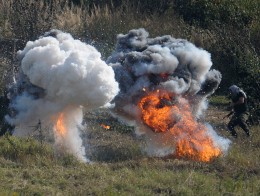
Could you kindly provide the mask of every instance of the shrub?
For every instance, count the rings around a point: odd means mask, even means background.
[[[175,9],[183,16],[183,18],[191,24],[198,24],[206,28],[212,25],[212,23],[223,23],[241,27],[246,26],[250,23],[252,19],[249,13],[233,0],[232,1],[228,0],[219,0],[215,1],[209,0],[195,0],[197,1],[189,0],[176,0],[174,4]]]

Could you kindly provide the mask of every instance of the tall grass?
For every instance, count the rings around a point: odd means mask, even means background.
[[[113,5],[99,7],[98,5],[94,6],[89,10],[89,6],[75,6],[68,1],[64,0],[53,0],[47,5],[44,1],[22,0],[12,0],[8,1],[0,0],[0,37],[18,38],[26,41],[35,39],[52,28],[59,29],[72,34],[74,36],[88,41],[98,47],[105,56],[108,56],[112,51],[116,41],[116,35],[120,33],[125,33],[134,28],[144,27],[150,32],[151,36],[156,36],[168,34],[174,37],[187,39],[204,48],[209,49],[212,44],[216,43],[221,39],[220,35],[197,26],[188,24],[178,15],[178,11],[170,7],[163,13],[159,13],[153,12],[149,14],[145,12],[141,12],[139,8],[127,1],[122,2],[119,6],[114,7]],[[257,6],[257,2],[252,0],[246,3],[243,1],[236,3],[245,8],[243,9],[249,12],[253,7],[255,9],[249,13],[253,16],[257,16]],[[252,41],[258,41],[258,36],[257,31],[259,26],[256,18],[252,24]]]
[[[53,0],[51,4],[44,4],[43,1],[37,1],[38,3],[32,0],[5,1],[3,0],[0,3],[0,23],[2,31],[0,35],[5,38],[9,37],[22,39],[25,41],[33,40],[52,28],[59,29],[72,34],[74,36],[88,41],[98,47],[105,56],[109,55],[115,45],[116,39],[116,35],[120,33],[125,33],[134,28],[144,27],[150,32],[151,36],[159,36],[167,34],[177,38],[185,38],[195,42],[201,47],[209,41],[209,33],[200,29],[192,28],[182,20],[174,10],[169,10],[162,14],[155,13],[148,15],[137,10],[134,6],[127,2],[123,3],[119,7],[113,8],[113,5],[100,7],[94,6],[90,11],[86,7],[82,7],[71,5],[65,0]],[[38,10],[36,12],[31,10]]]

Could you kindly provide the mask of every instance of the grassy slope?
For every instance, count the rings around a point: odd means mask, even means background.
[[[227,111],[223,110],[223,102],[216,99],[207,114],[207,120],[216,127],[218,133],[233,140],[232,146],[225,157],[221,157],[209,164],[182,160],[151,158],[143,156],[139,147],[140,141],[133,136],[133,129],[120,123],[111,117],[105,112],[94,112],[86,114],[86,118],[90,132],[87,137],[89,141],[88,156],[95,162],[92,164],[83,164],[78,162],[72,157],[68,155],[61,157],[56,157],[49,145],[45,144],[42,145],[33,139],[21,139],[13,137],[8,138],[4,137],[0,138],[0,195],[16,195],[20,194],[31,195],[35,194],[42,195],[132,195],[172,195],[176,194],[191,195],[258,195],[260,192],[260,184],[259,171],[260,165],[259,160],[260,154],[259,150],[260,144],[260,136],[256,134],[260,127],[251,127],[252,132],[252,136],[249,140],[242,131],[238,130],[239,137],[236,141],[232,139],[226,131],[224,123],[221,119]],[[110,125],[112,129],[106,130],[100,127],[101,123]]]

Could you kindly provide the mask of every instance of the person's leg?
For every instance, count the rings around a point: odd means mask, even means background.
[[[242,114],[240,118],[239,119],[239,126],[244,130],[248,137],[249,135],[250,137],[250,132],[248,126],[246,122],[248,118],[249,117],[245,114]]]
[[[237,138],[237,134],[234,128],[235,128],[236,125],[238,125],[238,120],[236,116],[232,116],[232,117],[229,123],[228,124],[228,128],[230,132],[233,137]]]

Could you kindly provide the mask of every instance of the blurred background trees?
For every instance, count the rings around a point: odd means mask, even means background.
[[[143,27],[149,32],[151,37],[166,35],[172,35],[173,37],[186,39],[210,52],[212,56],[213,68],[218,70],[222,73],[223,77],[220,87],[216,93],[224,95],[229,85],[236,84],[244,89],[247,93],[249,97],[250,105],[253,116],[251,121],[259,123],[260,113],[260,67],[259,63],[260,47],[260,0],[254,0],[164,0],[51,0],[4,0],[0,2],[0,68],[1,74],[0,89],[1,93],[6,83],[6,78],[13,69],[15,61],[15,54],[17,50],[22,49],[27,41],[36,39],[45,32],[53,28],[59,29],[72,34],[75,37],[95,46],[101,53],[104,59],[110,55],[115,47],[116,35],[120,33],[127,33],[130,29]]]

